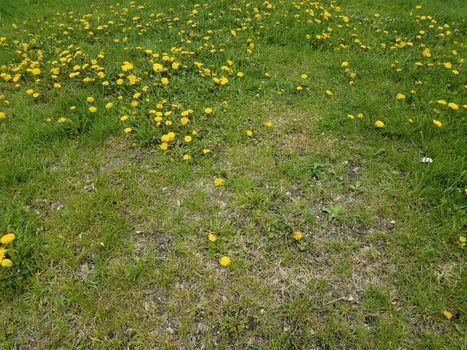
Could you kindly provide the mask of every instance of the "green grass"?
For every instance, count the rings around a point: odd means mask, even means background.
[[[0,125],[0,234],[13,231],[17,239],[5,246],[14,266],[0,269],[0,348],[6,348],[312,349],[465,349],[465,250],[459,239],[466,227],[465,104],[466,4],[461,1],[320,1],[271,1],[272,9],[264,1],[214,1],[197,5],[190,1],[113,2],[26,0],[0,3],[0,112],[6,113]],[[160,149],[162,134],[177,133],[166,152]],[[158,127],[150,110],[169,112]],[[192,109],[187,125],[180,124],[181,111]],[[37,61],[42,72],[35,77],[27,70]],[[157,61],[169,69],[156,74],[151,65]],[[220,256],[230,256],[232,263],[225,268],[218,263]],[[211,77],[228,76],[227,85],[216,84]],[[459,105],[457,110],[437,103],[438,99]],[[73,56],[69,63],[53,62],[69,53]],[[135,67],[127,73],[120,68],[125,60]],[[140,79],[135,85],[128,85],[128,73]],[[293,231],[303,231],[303,239],[294,241]],[[51,67],[61,67],[56,79],[50,74]],[[37,99],[25,93],[29,88],[40,93]],[[223,186],[214,186],[214,178],[225,178]],[[325,21],[319,4],[332,15]],[[433,163],[420,163],[422,156],[432,157]],[[181,62],[180,69],[170,68],[170,61]],[[81,75],[69,78],[76,64]],[[378,119],[385,122],[384,129],[373,126]],[[167,87],[160,83],[161,76],[170,78]],[[207,239],[209,232],[218,236],[214,243]],[[421,55],[425,46],[430,49],[431,57]],[[396,100],[396,93],[404,93],[406,100]],[[454,315],[449,319],[442,314],[446,309]],[[349,73],[342,66],[343,60],[349,62]],[[442,127],[434,126],[433,119],[442,121]],[[145,49],[161,55],[155,59]],[[330,38],[317,40],[325,32]],[[189,144],[182,138],[192,134]]]

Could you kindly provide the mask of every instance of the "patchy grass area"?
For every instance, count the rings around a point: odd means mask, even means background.
[[[261,349],[465,349],[466,288],[465,283],[466,126],[465,22],[466,4],[461,1],[291,1],[213,1],[196,4],[190,1],[22,1],[0,3],[0,297],[0,348]]]

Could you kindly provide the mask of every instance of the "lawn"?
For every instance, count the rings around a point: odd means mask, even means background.
[[[0,349],[466,349],[467,278],[465,268],[467,177],[466,156],[467,76],[465,68],[467,3],[460,0],[317,0],[214,0],[198,3],[187,0],[88,1],[17,0],[0,3]]]

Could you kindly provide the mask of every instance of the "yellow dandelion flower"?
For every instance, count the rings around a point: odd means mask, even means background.
[[[296,231],[294,232],[293,233],[293,238],[298,241],[299,239],[300,241],[303,237],[303,233],[300,231]]]
[[[385,127],[385,123],[383,121],[379,120],[378,120],[374,123],[375,127],[380,128],[381,128]]]
[[[0,243],[3,244],[8,244],[15,240],[16,237],[14,233],[8,233],[4,235],[0,238]]]
[[[248,137],[252,137],[253,135],[253,131],[251,130],[246,130],[246,134]]]
[[[184,141],[188,143],[192,141],[192,137],[188,135],[187,134],[184,138]]]
[[[217,239],[216,235],[215,235],[211,233],[209,234],[208,235],[208,240],[212,242],[215,242]]]
[[[112,102],[108,102],[105,106],[106,109],[111,109],[113,107],[113,103]]]
[[[6,118],[6,113],[4,112],[0,112],[0,119],[2,119]]]
[[[211,114],[213,111],[213,109],[209,107],[207,108],[205,108],[204,111],[206,114]]]
[[[161,77],[161,83],[166,86],[169,84],[169,79],[167,77],[163,77],[162,79]]]
[[[167,137],[169,141],[173,141],[175,137],[175,133],[173,132],[169,132],[167,135]]]
[[[8,259],[2,259],[0,263],[2,267],[11,267],[13,264],[12,260]]]
[[[434,121],[432,121],[435,126],[440,127],[442,126],[442,122],[438,120],[434,119],[432,120]]]
[[[92,113],[95,113],[97,111],[97,107],[93,106],[91,106],[87,109]]]
[[[221,178],[215,178],[213,182],[216,187],[218,187],[224,185],[225,181],[225,179]]]
[[[406,95],[405,95],[401,93],[397,93],[396,95],[396,99],[399,100],[404,100],[406,99]]]
[[[222,256],[219,260],[220,265],[221,265],[225,267],[226,267],[231,264],[231,259],[227,256]]]
[[[229,82],[228,78],[227,78],[224,76],[222,76],[219,81],[220,86],[221,85],[225,85]]]
[[[432,56],[430,50],[431,49],[425,48],[422,52],[422,56],[425,57],[429,58],[430,57]]]
[[[136,76],[132,75],[128,75],[127,78],[130,85],[135,85],[138,81],[139,80]]]
[[[153,64],[153,70],[157,73],[163,72],[165,69],[163,65],[158,63],[154,63],[156,64]]]
[[[125,127],[127,128],[123,128],[125,129],[123,130],[125,134],[128,134],[132,132],[134,130],[130,127]]]
[[[121,67],[122,70],[126,72],[132,70],[134,68],[133,64],[127,61],[125,61]]]
[[[448,107],[454,110],[458,110],[459,108],[458,104],[451,102],[449,104],[448,102]]]
[[[168,148],[168,143],[166,142],[162,142],[160,145],[160,149],[164,151],[166,151]]]
[[[444,316],[449,320],[454,316],[450,311],[446,310],[444,310],[443,313]]]
[[[325,93],[327,96],[332,96],[335,94],[330,90],[326,90]]]

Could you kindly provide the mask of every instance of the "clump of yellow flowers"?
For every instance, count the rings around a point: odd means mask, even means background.
[[[0,237],[0,265],[5,268],[11,267],[13,265],[13,261],[9,258],[9,251],[13,248],[7,248],[7,246],[11,244],[15,239],[16,238],[15,234],[10,232],[11,233],[7,233]]]

